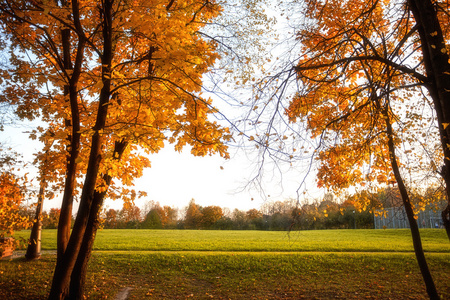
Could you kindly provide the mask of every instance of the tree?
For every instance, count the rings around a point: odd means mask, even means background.
[[[118,211],[114,209],[110,209],[105,212],[104,220],[104,224],[105,228],[113,229],[118,227],[119,220],[118,219]]]
[[[318,162],[318,185],[338,192],[355,186],[363,187],[369,182],[374,188],[392,183],[397,183],[410,224],[415,252],[430,298],[439,297],[424,257],[416,220],[409,193],[400,168],[408,167],[407,160],[399,157],[399,146],[402,142],[403,156],[415,161],[417,165],[409,168],[415,172],[427,173],[438,159],[442,159],[436,149],[422,146],[433,146],[438,133],[432,131],[435,116],[429,106],[427,96],[433,101],[438,123],[442,124],[439,108],[443,102],[436,97],[437,90],[430,86],[433,74],[443,74],[443,70],[432,73],[422,74],[423,69],[427,69],[427,58],[430,54],[418,41],[424,40],[421,31],[425,26],[414,11],[415,1],[408,1],[407,6],[387,1],[362,1],[358,2],[320,1],[305,1],[306,17],[296,36],[302,52],[293,70],[299,82],[300,89],[290,102],[286,112],[291,123],[302,122],[307,125],[306,129],[317,143],[315,150]],[[423,56],[424,66],[419,59],[416,66],[409,64],[416,56]],[[442,42],[434,45],[442,54],[447,52]],[[370,202],[362,202],[361,207],[370,207]],[[439,35],[438,31],[429,31],[428,35]],[[424,98],[422,88],[426,88],[429,93]],[[438,14],[428,8],[428,13]],[[440,129],[441,139],[445,134]],[[443,65],[448,65],[448,58]],[[409,10],[413,11],[414,19]]]
[[[176,228],[178,220],[178,209],[172,207],[166,206],[164,206],[163,209],[164,215],[161,220],[162,224],[164,228]]]
[[[42,219],[42,214],[44,197],[45,183],[42,181],[38,195],[38,201],[36,205],[36,209],[32,227],[28,244],[27,251],[25,255],[26,259],[29,260],[35,259],[40,257],[41,243]]]
[[[233,222],[233,229],[237,229],[242,230],[248,229],[249,223],[247,218],[245,212],[242,211],[236,208],[235,208],[232,213],[232,217],[231,218]]]
[[[450,85],[449,61],[450,55],[446,45],[446,41],[449,37],[448,24],[448,2],[444,1],[435,3],[430,0],[425,1],[409,0],[408,4],[417,25],[417,31],[420,38],[420,44],[423,55],[423,62],[427,77],[425,83],[425,85],[433,101],[437,119],[442,149],[444,156],[442,169],[440,173],[444,180],[446,185],[447,200],[448,204],[442,213],[442,218],[449,238],[450,240],[450,171],[450,162],[448,158],[450,157],[450,129],[448,125],[450,121],[450,105],[448,102],[449,97],[448,92]]]
[[[4,146],[4,144],[0,144],[0,239],[7,237],[13,237],[15,231],[25,229],[31,226],[30,218],[26,211],[27,208],[23,206],[24,199],[27,194],[26,189],[28,181],[26,175],[22,176],[16,175],[16,166],[21,162],[19,154]],[[13,245],[0,244],[0,254],[4,249],[1,247],[8,246],[15,246]]]
[[[9,97],[30,111],[39,109],[43,111],[58,141],[57,145],[68,158],[65,175],[65,192],[62,208],[65,217],[70,210],[75,186],[76,168],[85,174],[77,216],[68,242],[65,236],[66,227],[58,229],[62,237],[58,247],[58,258],[50,298],[57,299],[69,297],[69,282],[75,283],[70,291],[70,297],[80,299],[82,288],[75,287],[81,280],[98,224],[98,216],[104,197],[115,192],[113,178],[119,178],[125,186],[131,185],[133,178],[140,176],[144,167],[150,163],[138,150],[153,154],[162,148],[165,140],[174,144],[178,151],[189,144],[192,154],[202,156],[215,153],[228,157],[223,141],[230,138],[228,130],[209,120],[208,115],[216,111],[211,105],[211,100],[200,97],[201,77],[219,56],[214,52],[215,44],[202,39],[199,31],[207,21],[218,14],[220,8],[215,3],[196,1],[181,3],[162,1],[127,2],[103,1],[97,5],[77,1],[65,2],[32,2],[2,1],[0,8],[3,34],[10,39],[11,60],[16,72],[6,73],[5,81],[10,85]],[[47,97],[27,97],[40,93],[48,81],[56,88],[47,93]],[[16,49],[33,55],[16,56]],[[130,192],[125,197],[133,198],[137,194]],[[67,217],[60,224],[69,224]],[[14,84],[17,78],[23,85]]]
[[[255,209],[251,209],[246,212],[247,217],[249,220],[253,220],[259,218],[263,217],[262,216],[262,214],[259,210]]]
[[[185,228],[196,229],[200,228],[203,216],[202,211],[202,207],[197,204],[196,204],[194,199],[191,199],[186,210],[184,221],[184,224]]]
[[[312,19],[322,14],[331,14],[338,9],[352,13],[351,21],[346,21],[341,17],[335,22],[331,19],[322,23],[328,28],[327,37],[305,31],[301,35],[302,43],[311,50],[303,60],[299,61],[296,69],[303,78],[307,78],[313,74],[311,70],[316,67],[315,75],[321,74],[329,79],[333,77],[332,72],[339,72],[343,70],[348,74],[356,73],[362,70],[354,67],[359,63],[369,65],[381,65],[395,70],[395,74],[391,81],[389,93],[392,101],[397,96],[396,100],[415,95],[423,99],[422,95],[422,88],[426,88],[427,96],[431,99],[435,114],[431,117],[437,119],[442,152],[433,158],[431,166],[438,165],[440,159],[445,167],[448,163],[447,156],[447,139],[446,118],[448,106],[444,100],[446,95],[445,88],[447,74],[448,54],[445,48],[445,38],[448,33],[441,28],[447,21],[445,3],[426,1],[407,1],[400,6],[389,2],[385,4],[379,1],[370,1],[356,11],[348,5],[324,4],[319,1],[308,1]],[[416,110],[410,109],[416,105],[413,101],[404,101],[410,118],[411,122],[417,122],[416,118],[422,114]],[[356,83],[343,89],[337,85],[336,93],[361,92],[356,89],[365,85]],[[336,55],[317,60],[321,48],[324,53],[336,50]],[[438,170],[435,166],[433,169],[441,174],[447,183],[446,173]],[[408,138],[419,140],[418,135],[412,135],[410,130]],[[409,62],[417,57],[424,59],[414,60],[417,64],[412,66]],[[447,208],[443,213],[444,224],[446,218]],[[423,119],[422,124],[434,122]],[[321,91],[322,95],[326,94],[325,86]],[[373,36],[368,35],[370,31],[375,32]],[[428,149],[429,153],[434,153],[434,149]],[[339,106],[345,106],[345,103],[338,103]],[[433,136],[425,131],[424,135]],[[362,111],[354,105],[355,110]],[[375,36],[379,37],[379,41],[375,40]]]
[[[146,203],[146,209],[144,209],[145,219],[141,224],[142,228],[176,228],[178,219],[177,218],[178,213],[177,209],[167,206],[161,207],[159,202],[150,201]]]
[[[155,229],[159,229],[163,228],[161,217],[160,213],[162,212],[156,208],[152,208],[147,214],[144,220],[141,225],[142,228]]]
[[[133,203],[124,203],[122,210],[118,213],[121,215],[121,219],[124,223],[126,228],[138,228],[139,224],[141,221],[141,212],[140,208]]]
[[[251,209],[246,212],[246,216],[249,221],[250,221],[251,225],[250,229],[258,229],[260,230],[265,229],[264,226],[263,214],[258,210],[256,209]]]
[[[301,18],[303,24],[297,24],[295,37],[300,50],[298,60],[277,75],[287,74],[287,79],[283,82],[278,75],[272,80],[280,82],[275,92],[281,100],[280,92],[286,92],[288,79],[294,76],[298,84],[298,91],[287,106],[279,101],[275,102],[276,116],[284,108],[291,124],[302,123],[314,142],[313,159],[318,161],[317,184],[338,193],[351,187],[362,188],[369,184],[372,189],[390,184],[397,184],[410,224],[416,255],[430,298],[438,298],[436,290],[425,260],[409,191],[404,179],[408,173],[402,170],[407,169],[417,177],[409,176],[408,182],[419,182],[418,177],[426,178],[430,170],[438,171],[436,165],[448,165],[448,121],[446,112],[450,107],[448,100],[449,56],[444,42],[448,23],[448,2],[406,1],[399,3],[392,1],[325,1],[312,0],[304,2],[305,18]],[[259,144],[264,146],[264,151],[279,151],[289,148],[286,141],[297,139],[304,141],[300,131],[282,137],[274,126],[273,117],[264,135],[257,136]],[[271,103],[272,98],[265,102],[256,101],[253,109],[261,115]],[[301,157],[295,150],[303,151],[302,147],[293,146],[288,152],[289,162]],[[368,198],[361,198],[360,207],[371,207]],[[441,174],[446,182],[450,183],[446,177],[447,166]],[[284,128],[294,129],[296,125],[288,125]],[[436,146],[440,139],[441,149]],[[279,148],[271,146],[275,142]],[[295,140],[289,146],[295,145]]]
[[[18,177],[11,173],[5,172],[0,173],[0,237],[10,236],[14,235],[14,231],[27,228],[30,224],[29,217],[20,215],[22,200],[23,202],[24,192],[21,187],[23,183],[21,183]]]
[[[210,229],[215,223],[223,217],[223,215],[222,208],[218,206],[207,206],[202,209],[202,214],[201,227],[206,229]]]
[[[49,193],[47,189],[52,180],[53,182],[50,170],[55,167],[49,160],[51,148],[53,141],[49,141],[45,140],[44,142],[45,144],[43,152],[38,153],[34,163],[40,163],[39,190],[37,197],[38,199],[37,201],[35,214],[29,240],[29,242],[25,256],[27,260],[35,259],[40,257],[41,243],[42,217],[43,219],[42,213],[44,201],[45,197],[52,198],[53,196],[52,192]],[[59,217],[58,220],[59,223]]]

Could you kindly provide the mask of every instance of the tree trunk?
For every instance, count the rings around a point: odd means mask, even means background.
[[[441,174],[445,182],[447,199],[447,207],[442,213],[443,222],[450,241],[450,149],[448,145],[450,145],[450,66],[449,61],[450,57],[446,49],[445,41],[440,23],[437,16],[436,4],[430,0],[408,0],[409,7],[413,14],[417,24],[419,25],[419,32],[423,54],[425,67],[429,80],[426,84],[433,101],[439,124],[439,129],[444,156],[444,160]]]
[[[86,230],[84,235],[82,244],[71,277],[69,293],[69,299],[74,300],[83,299],[84,288],[86,276],[87,266],[91,256],[92,248],[99,225],[99,216],[107,190],[100,192],[95,191],[92,205]],[[121,142],[116,142],[113,156],[115,160],[120,161],[123,153],[128,143],[122,140]],[[104,175],[103,178],[108,189],[111,183],[112,177],[108,175]]]
[[[444,227],[446,230],[447,235],[450,241],[450,204],[448,204],[446,208],[442,211],[442,218],[444,226]]]
[[[67,246],[70,236],[73,200],[73,196],[76,180],[77,159],[79,154],[81,132],[80,134],[80,116],[78,106],[78,92],[77,87],[81,72],[82,63],[84,60],[84,53],[86,40],[79,18],[79,8],[78,1],[75,0],[71,2],[72,8],[73,18],[78,39],[77,50],[74,63],[72,65],[71,54],[71,29],[62,29],[61,36],[63,55],[63,62],[64,72],[71,71],[71,74],[67,74],[68,82],[64,87],[64,95],[68,96],[71,113],[71,119],[65,119],[65,126],[71,129],[71,133],[67,138],[69,144],[67,148],[67,162],[66,177],[57,234],[57,261],[61,258]],[[69,5],[67,1],[62,1],[62,6],[65,7]]]
[[[108,109],[108,105],[105,105],[109,102],[111,91],[111,78],[110,80],[112,57],[112,0],[105,0],[101,9],[102,16],[103,52],[101,56],[102,70],[102,78],[103,86],[100,92],[96,123],[93,128],[94,133],[92,137],[89,160],[78,212],[70,238],[65,251],[56,265],[49,297],[49,299],[65,299],[69,294],[69,287],[71,275],[79,253],[90,215],[100,163],[102,159],[101,154],[101,150],[104,140],[101,133],[105,127]]]
[[[89,163],[80,201],[80,205],[73,229],[66,249],[61,258],[58,260],[56,265],[51,289],[49,299],[64,299],[68,294],[69,283],[71,274],[80,249],[84,233],[85,232],[93,197],[99,165],[101,160],[101,138],[98,132],[93,134]]]
[[[69,97],[69,103],[71,110],[71,119],[65,119],[65,126],[72,129],[71,134],[67,138],[69,143],[67,147],[67,159],[66,176],[64,190],[58,227],[57,240],[57,259],[60,260],[65,250],[70,237],[71,222],[72,216],[73,196],[76,180],[76,171],[77,165],[76,160],[79,154],[80,140],[80,124],[78,106],[77,81],[78,81],[77,72],[69,75],[70,79],[67,85],[64,86],[64,95]],[[70,36],[70,29],[63,29],[61,33],[63,52],[63,62],[65,70],[74,70],[71,61]]]
[[[42,212],[44,197],[44,189],[45,183],[41,181],[41,186],[39,191],[38,200],[34,221],[30,236],[29,242],[25,256],[27,260],[31,260],[40,258],[41,252],[40,254],[41,248],[41,238],[42,222],[41,220],[42,216]],[[45,179],[40,179],[43,180]]]
[[[99,215],[103,202],[104,195],[100,197],[100,193],[95,192],[88,221],[82,242],[81,247],[72,272],[70,280],[69,291],[68,297],[66,299],[74,300],[83,299],[84,290],[87,266],[91,256],[92,248],[96,235],[99,224]]]
[[[427,264],[422,245],[419,229],[408,193],[402,177],[399,170],[399,166],[398,166],[395,152],[394,135],[388,112],[388,106],[385,107],[383,113],[385,120],[388,138],[389,156],[390,156],[391,166],[398,186],[409,223],[412,237],[415,255],[423,278],[425,283],[427,292],[430,299],[440,299],[431,274]]]

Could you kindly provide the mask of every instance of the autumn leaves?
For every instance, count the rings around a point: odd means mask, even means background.
[[[227,157],[227,147],[224,142],[230,138],[227,128],[209,120],[209,116],[212,112],[211,101],[201,97],[202,76],[218,57],[214,44],[201,38],[199,30],[221,10],[215,2],[189,1],[101,1],[76,1],[55,1],[31,2],[2,1],[0,7],[2,34],[10,41],[2,46],[9,51],[10,65],[3,67],[4,80],[11,103],[24,107],[30,117],[40,115],[46,126],[36,129],[34,136],[45,142],[49,149],[42,154],[39,167],[48,171],[48,164],[58,161],[65,173],[46,174],[41,178],[48,183],[56,182],[55,187],[64,186],[64,198],[60,223],[69,225],[73,198],[81,188],[80,209],[69,241],[68,233],[59,235],[58,264],[51,297],[66,297],[72,269],[82,243],[84,232],[95,228],[95,207],[101,204],[104,197],[123,197],[131,201],[137,193],[126,189],[151,164],[146,154],[159,152],[166,142],[174,143],[177,150],[189,145],[193,154],[202,156],[214,153]],[[70,253],[64,251],[67,244],[72,246]],[[115,180],[121,181],[118,187]],[[60,232],[67,231],[61,227]]]

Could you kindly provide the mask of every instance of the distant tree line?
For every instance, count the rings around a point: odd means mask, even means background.
[[[373,228],[373,215],[367,211],[359,211],[348,202],[341,204],[331,201],[321,201],[314,204],[308,204],[299,207],[294,200],[270,202],[265,203],[259,210],[254,208],[246,211],[235,209],[222,208],[218,206],[201,206],[192,199],[184,210],[161,205],[157,202],[150,202],[142,209],[132,204],[125,206],[120,210],[108,209],[102,213],[103,228],[123,228],[162,229],[194,229],[217,230],[301,230],[324,229],[353,228]]]
[[[168,206],[161,206],[158,202],[148,201],[143,207],[139,207],[133,203],[125,203],[122,209],[105,209],[101,214],[102,227],[108,229],[194,229],[217,230],[307,230],[330,229],[355,229],[374,228],[374,213],[383,213],[378,208],[401,207],[401,200],[398,190],[394,188],[387,188],[374,193],[364,191],[351,196],[347,196],[344,201],[334,199],[333,195],[327,194],[321,199],[300,206],[294,198],[282,201],[267,201],[258,209],[254,208],[246,211],[236,209],[232,210],[216,206],[201,206],[192,199],[184,209],[175,208]],[[425,202],[433,209],[439,211],[441,207],[432,207],[441,203],[435,200],[442,197],[442,190],[430,188],[422,192],[410,193],[414,194],[413,200],[419,207],[423,207]],[[57,228],[61,209],[52,208],[48,212],[44,211],[42,217],[43,228],[52,229]],[[26,215],[32,220],[34,208],[27,208],[23,206],[21,214]],[[361,207],[361,203],[365,203],[365,207]]]

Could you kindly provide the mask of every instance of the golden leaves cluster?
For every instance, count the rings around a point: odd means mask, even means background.
[[[52,151],[46,153],[54,158],[46,161],[59,161],[58,170],[63,170],[71,127],[64,123],[71,119],[70,103],[64,89],[73,78],[78,45],[81,38],[87,42],[81,62],[77,90],[81,129],[81,146],[78,161],[79,176],[85,172],[91,138],[94,132],[100,92],[107,81],[111,83],[111,96],[108,104],[108,114],[105,128],[99,131],[104,140],[100,175],[108,174],[121,180],[122,184],[131,185],[134,178],[141,176],[143,168],[151,165],[146,154],[158,152],[167,142],[174,143],[177,151],[189,144],[192,154],[202,156],[215,153],[228,158],[226,142],[231,136],[228,129],[208,119],[215,110],[210,100],[201,96],[202,77],[219,57],[215,50],[216,44],[203,39],[198,31],[222,10],[215,1],[184,0],[172,2],[164,0],[139,0],[134,1],[115,1],[113,9],[113,57],[111,66],[102,65],[103,41],[101,23],[100,2],[78,1],[78,12],[72,11],[73,6],[51,1],[26,2],[10,1],[3,2],[0,17],[4,34],[11,40],[9,45],[13,69],[3,71],[7,74],[8,100],[23,107],[23,115],[39,115],[48,126],[32,133],[45,142],[51,140]],[[63,61],[61,32],[64,28],[70,30],[71,68],[66,68]],[[113,157],[115,141],[126,141],[129,145],[120,160]],[[81,25],[75,22],[74,13],[79,13]],[[104,186],[100,181],[98,189]]]
[[[13,235],[14,231],[28,228],[31,224],[27,216],[25,216],[20,213],[24,195],[23,189],[21,188],[19,180],[16,176],[8,172],[2,172],[0,175],[0,237],[9,236]]]
[[[409,74],[393,67],[411,62],[417,55],[416,33],[409,32],[413,26],[403,8],[390,1],[331,1],[310,0],[305,1],[307,18],[302,29],[298,31],[297,39],[301,44],[303,55],[299,58],[296,69],[301,88],[285,111],[291,122],[306,122],[312,138],[320,142],[318,177],[319,186],[332,189],[336,191],[369,183],[386,185],[394,182],[390,164],[390,157],[387,143],[386,120],[392,123],[396,132],[395,142],[407,144],[405,151],[413,149],[412,144],[422,137],[424,126],[432,127],[434,118],[419,113],[419,107],[427,107],[426,101],[420,93],[420,89],[413,89],[418,80]]]

